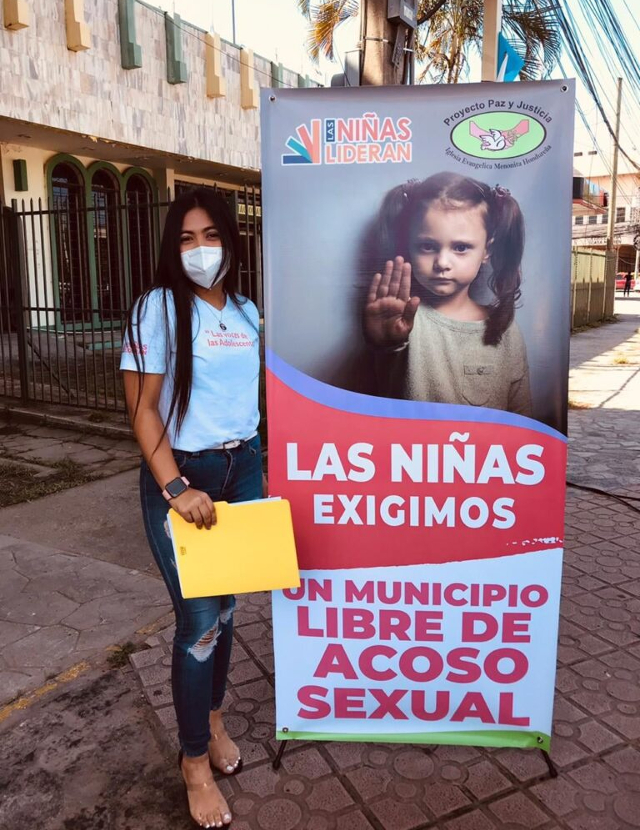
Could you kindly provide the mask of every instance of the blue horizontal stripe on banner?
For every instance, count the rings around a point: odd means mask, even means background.
[[[301,156],[287,155],[283,155],[283,164],[311,164],[310,159]]]
[[[530,418],[513,413],[488,408],[376,397],[341,389],[317,380],[292,367],[271,350],[266,349],[266,366],[291,389],[308,399],[331,408],[351,413],[378,417],[417,420],[458,421],[499,424],[537,431],[567,443],[567,437],[550,426]]]

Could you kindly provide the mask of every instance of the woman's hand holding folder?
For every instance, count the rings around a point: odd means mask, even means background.
[[[186,521],[190,523],[194,523],[198,529],[202,529],[203,525],[206,529],[210,529],[217,521],[215,506],[210,498],[205,492],[190,487],[178,496],[170,500],[171,507]]]

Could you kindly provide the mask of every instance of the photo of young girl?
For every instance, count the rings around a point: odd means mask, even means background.
[[[520,296],[522,258],[524,249],[524,220],[518,203],[507,189],[453,173],[440,172],[422,181],[412,180],[387,192],[367,240],[365,260],[377,271],[369,283],[362,313],[363,335],[374,364],[374,394],[394,398],[489,407],[529,416],[532,410],[526,345],[513,316]]]

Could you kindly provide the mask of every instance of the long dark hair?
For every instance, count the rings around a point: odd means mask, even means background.
[[[524,220],[518,203],[507,190],[499,186],[493,187],[475,179],[448,172],[441,172],[421,181],[413,180],[392,189],[383,200],[375,227],[374,237],[377,245],[377,270],[381,269],[382,263],[399,255],[410,261],[410,242],[416,216],[423,215],[431,203],[437,201],[447,208],[485,206],[484,216],[491,268],[488,284],[496,299],[489,305],[483,341],[487,345],[497,345],[514,318],[516,303],[520,297],[521,264],[524,248]]]
[[[222,283],[224,292],[251,323],[242,306],[247,300],[238,295],[238,288],[241,254],[240,234],[234,216],[224,196],[210,188],[195,188],[178,197],[171,205],[167,213],[160,248],[159,259],[152,286],[141,294],[127,315],[126,333],[141,379],[138,397],[132,421],[135,420],[144,382],[144,352],[140,337],[140,326],[150,294],[157,289],[161,289],[167,348],[167,367],[169,362],[171,328],[166,296],[171,293],[175,309],[176,360],[174,368],[174,387],[168,415],[165,422],[163,436],[172,419],[176,414],[176,431],[180,430],[188,408],[192,388],[193,353],[192,310],[195,296],[192,283],[185,274],[181,259],[180,242],[185,214],[196,207],[205,211],[215,225],[221,240],[224,254],[221,267],[227,269]]]

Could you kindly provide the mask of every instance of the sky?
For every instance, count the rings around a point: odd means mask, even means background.
[[[340,60],[344,60],[344,51],[355,47],[359,33],[359,23],[355,21],[343,26],[337,40],[339,61],[333,64],[323,59],[318,67],[309,60],[305,46],[307,23],[298,10],[296,0],[150,0],[167,11],[179,13],[183,19],[208,30],[213,29],[225,40],[232,41],[235,21],[235,42],[246,46],[264,57],[283,63],[285,67],[318,80],[322,83],[329,83],[331,75],[342,71]],[[580,117],[576,118],[575,150],[582,151],[581,165],[588,161],[586,175],[603,175],[611,165],[612,140],[594,102],[585,89],[578,87],[578,100],[587,121],[597,140],[599,156],[588,155],[595,145]],[[594,69],[609,120],[614,124],[617,71],[604,59],[595,41],[587,37],[583,42],[586,59]],[[628,154],[640,163],[640,108],[630,88],[623,85],[622,124],[620,142]],[[640,10],[632,14],[630,6],[640,5],[640,0],[610,0],[632,44],[640,42]],[[471,59],[467,82],[479,81],[480,61]],[[580,0],[569,0],[576,18],[581,19]],[[574,73],[566,55],[561,66],[570,78]],[[563,77],[562,69],[556,68],[551,77]]]

